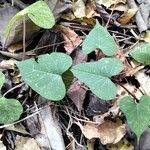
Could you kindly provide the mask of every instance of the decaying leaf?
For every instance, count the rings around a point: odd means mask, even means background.
[[[121,3],[125,4],[126,2],[126,0],[96,0],[97,3],[98,1],[98,3],[103,5],[108,8],[112,6],[112,5],[116,5],[120,3]]]
[[[111,143],[115,144],[116,143],[120,141],[124,136],[126,132],[125,124],[121,124],[120,121],[115,122],[117,123],[107,120],[105,121],[103,121],[105,122],[99,125],[88,123],[84,126],[83,127],[81,130],[82,130],[82,132],[86,138],[90,139],[94,138],[98,138],[100,139],[102,144],[105,145]]]
[[[0,63],[0,68],[5,69],[13,69],[14,71],[15,65],[15,60],[9,59],[11,60],[2,60]]]
[[[123,139],[119,142],[116,144],[109,144],[106,146],[108,150],[134,150],[134,148],[125,138]]]
[[[86,16],[86,9],[85,4],[83,0],[76,0],[78,1],[74,3],[73,6],[74,14],[76,18],[81,18]]]
[[[15,150],[40,150],[40,148],[37,143],[35,139],[33,138],[25,137],[17,135],[16,140],[15,142],[16,146]]]
[[[146,42],[150,43],[150,30],[147,30],[145,35],[144,38],[141,39],[144,40]]]
[[[80,37],[72,30],[68,27],[60,26],[59,25],[57,30],[61,31],[61,33],[63,36],[65,43],[64,42],[64,47],[68,54],[69,53],[70,54],[71,52],[72,54],[72,52],[76,47],[80,45],[82,41]]]
[[[68,97],[73,101],[79,111],[83,110],[82,109],[82,106],[86,95],[86,91],[88,91],[78,82],[80,81],[75,81],[70,87],[67,93]]]
[[[135,15],[137,11],[137,9],[130,9],[118,18],[118,22],[122,25],[124,25],[130,22],[131,20]]]
[[[145,91],[143,92],[150,96],[150,87],[149,89],[150,81],[150,77],[149,76],[145,74],[144,70],[140,70],[142,71],[137,72],[135,75],[136,78],[140,84],[141,87],[140,87],[142,91]]]

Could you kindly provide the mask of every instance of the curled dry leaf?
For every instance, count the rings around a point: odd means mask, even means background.
[[[137,9],[130,9],[118,18],[118,22],[122,25],[124,25],[128,24],[135,15],[137,11]]]
[[[102,144],[104,145],[112,143],[114,144],[118,142],[123,138],[126,133],[126,128],[125,124],[121,124],[120,121],[115,122],[117,123],[108,120],[103,123],[99,125],[93,124],[92,123],[88,123],[84,126],[83,127],[81,130],[82,130],[82,132],[86,138],[90,139],[94,138],[98,138],[100,139]]]
[[[61,31],[62,34],[65,41],[64,47],[65,49],[69,54],[72,53],[72,52],[76,47],[80,45],[82,41],[80,37],[72,30],[68,27],[60,26],[59,25],[57,30]]]

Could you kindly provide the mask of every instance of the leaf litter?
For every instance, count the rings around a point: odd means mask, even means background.
[[[19,133],[19,131],[8,130],[5,126],[1,129],[2,137],[0,146],[4,149],[11,149],[15,147],[19,149],[28,146],[33,149],[49,148],[50,145],[42,139],[53,140],[50,136],[50,132],[45,131],[44,126],[48,129],[50,122],[51,110],[55,119],[57,131],[56,138],[60,139],[63,149],[70,147],[79,149],[84,147],[89,147],[89,139],[92,139],[93,150],[100,148],[112,150],[129,150],[133,149],[137,146],[135,142],[136,138],[128,127],[126,120],[131,120],[128,124],[131,126],[133,119],[124,116],[119,108],[119,104],[124,96],[131,96],[140,99],[144,92],[149,95],[149,65],[149,58],[143,60],[143,55],[147,57],[149,48],[142,48],[141,55],[135,53],[138,48],[137,43],[149,42],[149,1],[138,0],[136,3],[134,0],[112,0],[108,1],[104,0],[97,1],[89,0],[80,0],[74,1],[66,0],[58,1],[46,0],[54,15],[56,22],[55,27],[47,31],[36,26],[27,20],[26,23],[26,46],[25,58],[34,58],[41,54],[50,53],[56,51],[70,55],[73,60],[73,65],[96,60],[104,56],[99,54],[98,48],[105,53],[105,45],[110,45],[116,42],[116,47],[110,47],[108,55],[116,55],[119,50],[122,57],[117,57],[125,64],[126,68],[116,77],[110,77],[112,82],[118,83],[117,88],[117,95],[110,101],[105,101],[92,94],[87,85],[81,83],[76,79],[74,79],[65,97],[63,102],[56,103],[52,102],[47,102],[47,100],[41,101],[38,94],[27,85],[23,85],[21,77],[17,68],[14,64],[15,59],[22,60],[22,44],[16,45],[22,43],[23,31],[22,21],[14,25],[13,29],[8,38],[5,48],[0,50],[0,69],[4,72],[6,79],[5,83],[2,87],[2,93],[4,94],[9,91],[6,95],[8,99],[18,99],[24,108],[24,112],[19,121],[13,123],[26,127],[32,137],[26,137],[24,133]],[[27,6],[29,3],[19,0],[18,3],[14,1],[14,6],[9,3],[3,2],[0,11],[0,17],[4,21],[0,23],[1,27],[0,34],[2,47],[4,47],[3,33],[5,28],[12,17],[20,10]],[[98,25],[96,20],[98,20],[101,26],[106,27],[113,38],[110,44],[107,36],[102,35],[103,31],[97,30],[97,34],[102,36],[92,35],[87,41],[87,45],[92,41],[94,47],[92,53],[86,55],[83,51],[89,52],[89,46],[85,48],[83,42],[86,36],[90,33],[91,29],[94,30],[95,23]],[[141,137],[139,147],[145,149],[150,147],[147,142],[149,138],[149,130],[147,129]],[[132,64],[136,59],[144,65],[144,69],[139,69],[139,63]],[[101,37],[104,41],[101,47],[96,46],[97,40],[101,40]],[[57,85],[53,85],[53,89],[57,89]],[[14,109],[9,108],[11,114]],[[130,52],[133,46],[135,50]],[[144,126],[149,126],[147,122]],[[138,134],[142,131],[137,130]],[[142,101],[137,104],[141,105]],[[5,145],[2,143],[10,143]],[[47,112],[48,117],[45,117]],[[61,133],[60,126],[62,130]]]

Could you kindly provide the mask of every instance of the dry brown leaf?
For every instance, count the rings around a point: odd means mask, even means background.
[[[72,53],[72,52],[76,47],[80,45],[82,41],[80,37],[72,30],[68,27],[60,26],[59,25],[57,30],[61,31],[62,34],[65,42],[64,46],[65,50],[69,53],[68,54]]]
[[[120,11],[125,12],[129,9],[129,6],[126,4],[120,3],[116,5],[115,4],[115,9],[113,6],[108,9],[112,10],[116,10]]]
[[[126,0],[96,0],[99,4],[103,4],[104,6],[108,8],[112,6],[112,5],[116,5],[120,3],[121,3],[125,4],[126,2]]]
[[[85,4],[83,0],[77,0],[73,5],[73,11],[76,18],[81,18],[86,16],[86,9]]]
[[[15,150],[40,150],[39,146],[38,145],[35,140],[35,139],[27,137],[24,137],[17,135],[15,143],[16,146]]]
[[[84,126],[83,127],[81,130],[82,130],[82,132],[86,138],[90,139],[94,138],[98,138],[100,139],[102,144],[104,145],[112,143],[114,144],[118,142],[123,138],[126,133],[126,126],[125,124],[121,124],[120,121],[119,121],[115,123],[111,121],[108,120],[103,123],[99,125],[94,124],[90,123],[88,123]]]
[[[88,18],[92,18],[95,14],[96,6],[94,1],[92,0],[88,0],[86,4],[86,10],[85,11],[87,19]]]
[[[135,15],[137,11],[137,9],[130,9],[118,18],[118,22],[122,25],[124,25],[128,24]]]
[[[82,110],[82,106],[86,95],[86,91],[88,91],[84,88],[83,88],[79,82],[80,81],[75,81],[70,87],[67,93],[68,96],[73,102],[76,106],[79,112],[80,111]]]
[[[8,60],[2,60],[0,63],[0,68],[5,69],[13,69],[14,71],[15,65],[15,60],[10,60],[12,59]]]
[[[145,35],[144,38],[141,39],[144,40],[146,42],[150,43],[150,30],[147,30]]]
[[[121,141],[116,144],[110,144],[106,146],[108,150],[134,150],[134,148],[126,139],[122,139]]]

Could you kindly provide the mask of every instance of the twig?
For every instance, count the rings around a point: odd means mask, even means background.
[[[25,15],[23,18],[23,51],[22,60],[26,59],[25,58],[26,52],[26,26]]]
[[[8,91],[3,94],[3,98],[4,97],[9,93],[18,88],[24,85],[26,83],[24,82],[22,83],[21,83],[8,90]]]
[[[139,99],[133,94],[125,87],[119,82],[116,83],[126,90],[129,94],[130,95],[134,98],[137,103],[139,102]]]

